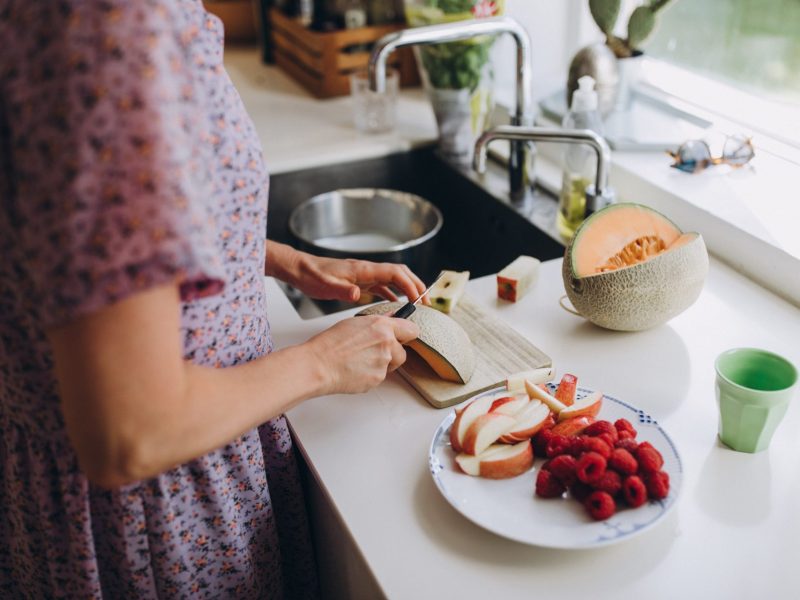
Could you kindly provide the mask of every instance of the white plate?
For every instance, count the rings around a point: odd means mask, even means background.
[[[429,453],[429,467],[435,483],[446,500],[457,510],[476,524],[501,536],[527,544],[546,547],[575,549],[597,547],[622,541],[647,530],[663,518],[674,505],[683,479],[682,464],[675,445],[663,429],[645,412],[615,398],[605,395],[599,418],[613,422],[621,417],[629,420],[637,430],[637,441],[649,441],[664,457],[663,469],[670,475],[670,491],[668,497],[660,501],[651,501],[636,509],[625,508],[617,511],[609,520],[597,521],[591,519],[581,504],[572,498],[543,499],[535,496],[535,478],[543,459],[537,459],[533,469],[517,477],[504,480],[491,480],[464,474],[456,466],[454,453],[449,442],[449,432],[455,416],[452,411],[441,423],[434,434]],[[507,395],[505,389],[498,388],[482,393],[472,399],[490,394]],[[577,397],[581,398],[592,392],[579,386]],[[548,383],[552,393],[556,386]]]

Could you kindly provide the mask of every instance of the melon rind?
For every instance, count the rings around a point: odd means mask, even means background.
[[[418,325],[420,330],[419,338],[408,344],[441,378],[458,383],[467,383],[473,375],[476,365],[476,358],[472,343],[468,335],[461,325],[447,315],[435,309],[423,305],[417,307],[408,319]],[[398,302],[388,302],[371,306],[359,312],[357,315],[392,314],[404,304]],[[439,357],[445,364],[435,364],[434,357]]]
[[[694,303],[701,291],[708,271],[708,255],[704,241],[700,233],[693,233],[694,239],[680,246],[641,263],[617,270],[578,278],[573,275],[572,268],[571,246],[567,248],[562,268],[562,275],[567,295],[577,311],[591,322],[608,329],[623,331],[640,331],[660,325],[679,314]]]

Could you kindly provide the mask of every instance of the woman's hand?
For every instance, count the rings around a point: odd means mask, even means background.
[[[406,359],[406,353],[402,345],[416,339],[419,333],[418,325],[408,320],[381,316],[364,316],[346,319],[314,337],[305,344],[316,358],[316,363],[322,366],[326,382],[323,393],[358,393],[366,391],[381,383],[389,372],[400,366]]]
[[[336,300],[356,302],[360,299],[362,292],[370,292],[389,300],[398,300],[396,296],[389,286],[393,285],[411,300],[415,299],[426,290],[424,283],[405,265],[390,263],[377,263],[361,260],[324,258],[297,251],[288,246],[271,242],[267,242],[267,264],[266,273],[277,277],[297,288],[310,297],[325,300]]]

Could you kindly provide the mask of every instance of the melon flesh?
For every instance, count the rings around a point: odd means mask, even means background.
[[[468,383],[476,367],[476,359],[472,343],[464,329],[454,320],[445,314],[427,306],[417,306],[415,312],[408,318],[419,326],[420,332],[419,338],[406,345],[418,354],[433,370],[441,379],[461,384]],[[382,314],[391,315],[404,304],[397,302],[389,302],[371,306],[358,313],[359,315]]]
[[[668,219],[656,211],[641,205],[624,203],[612,205],[605,209],[596,213],[584,222],[577,232],[572,244],[571,263],[573,274],[577,277],[583,277],[627,267],[644,262],[659,255],[671,247],[678,241],[682,234],[679,228]]]

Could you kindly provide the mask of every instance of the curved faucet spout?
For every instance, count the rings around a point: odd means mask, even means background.
[[[516,66],[516,106],[514,118],[515,124],[528,124],[532,122],[531,55],[531,42],[527,32],[520,23],[510,17],[494,17],[490,18],[461,21],[452,23],[410,28],[386,35],[377,41],[372,51],[368,67],[368,75],[371,89],[376,92],[385,92],[386,68],[387,57],[396,49],[404,46],[434,44],[458,41],[485,35],[509,34],[515,39],[517,49]]]
[[[487,149],[490,142],[497,139],[503,139],[515,141],[545,141],[588,145],[594,150],[597,156],[597,165],[594,194],[594,198],[602,204],[613,202],[613,192],[608,184],[611,161],[611,150],[604,138],[592,130],[584,129],[568,129],[541,127],[530,127],[509,125],[495,127],[483,133],[476,142],[473,158],[473,167],[479,173],[484,173],[486,169]],[[592,209],[601,208],[597,206]]]

